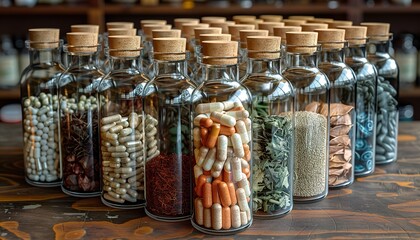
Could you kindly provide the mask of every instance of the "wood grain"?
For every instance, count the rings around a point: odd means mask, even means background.
[[[358,178],[349,188],[330,190],[327,198],[317,203],[305,204],[295,204],[291,213],[283,218],[271,220],[254,219],[252,226],[245,231],[235,235],[228,236],[222,239],[347,239],[420,239],[420,140],[420,122],[400,124],[399,158],[396,163],[376,167],[375,174],[362,178]],[[193,229],[188,221],[173,223],[159,222],[147,217],[143,209],[133,210],[118,210],[104,206],[98,198],[80,199],[64,195],[59,188],[36,188],[25,183],[23,173],[22,147],[20,125],[0,125],[0,239],[171,239],[175,238],[190,239],[212,238]]]

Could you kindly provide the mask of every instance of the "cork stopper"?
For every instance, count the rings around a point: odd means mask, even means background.
[[[185,56],[186,48],[186,39],[184,38],[154,38],[153,40],[154,58],[158,60],[167,61],[178,61],[183,60],[187,57]]]
[[[143,26],[143,29],[142,29],[147,38],[152,38],[152,31],[158,29],[167,30],[171,29],[171,25],[161,25],[151,24],[147,24]]]
[[[164,30],[162,29],[158,29],[156,30],[152,30],[152,37],[155,38],[180,38],[181,36],[181,30],[177,29]]]
[[[194,29],[197,28],[202,28],[209,27],[209,24],[205,23],[202,23],[198,24],[184,24],[182,25],[182,29],[181,31],[183,36],[187,37],[188,38],[192,38],[194,35]]]
[[[265,59],[275,59],[280,58],[281,37],[267,36],[250,36],[247,39],[248,58]]]
[[[205,16],[201,18],[201,22],[204,23],[209,23],[220,22],[224,22],[226,21],[226,17],[209,16],[208,16]]]
[[[281,22],[283,20],[283,16],[281,15],[260,15],[260,19],[264,20],[264,22]]]
[[[202,41],[202,47],[203,63],[213,65],[228,65],[237,64],[238,47],[238,43],[233,41]]]
[[[228,27],[236,24],[234,23],[236,22],[230,21],[227,21],[223,22],[218,22],[210,23],[210,27],[217,27],[222,29],[222,33],[226,34],[229,33]]]
[[[140,24],[142,30],[145,25],[166,25],[167,23],[167,21],[165,20],[161,20],[149,19],[145,19],[147,20],[142,20],[141,19]]]
[[[214,27],[209,27],[207,28],[196,28],[194,29],[195,37],[199,42],[200,40],[200,35],[203,34],[221,34],[223,29]]]
[[[107,22],[106,25],[107,29],[114,28],[130,28],[130,29],[134,28],[134,23],[132,22]]]
[[[247,37],[250,36],[268,36],[268,30],[241,30],[240,32],[240,36],[241,48],[246,48],[247,46]]]
[[[252,19],[241,19],[239,22],[239,24],[250,24],[254,25],[257,30],[258,28],[258,24],[264,22],[264,20],[260,19],[250,20]]]
[[[326,29],[328,28],[328,24],[322,23],[306,23],[301,25],[302,29],[302,31],[314,31],[316,29]]]
[[[282,43],[286,43],[287,42],[286,39],[287,39],[286,34],[288,32],[300,32],[302,31],[302,27],[300,26],[284,26],[282,27],[275,27],[273,28],[274,34],[274,36],[278,36],[282,38],[281,39]]]
[[[332,22],[335,20],[331,18],[315,18],[313,19],[307,20],[308,23],[325,23]]]
[[[317,39],[318,33],[316,32],[288,32],[286,33],[287,43],[287,52],[299,53],[306,54],[310,54],[314,53],[317,49]]]
[[[332,22],[326,23],[328,24],[328,28],[337,28],[339,26],[352,26],[353,24],[353,22],[351,21],[339,20],[335,20]]]
[[[175,18],[174,21],[174,27],[177,29],[182,29],[182,25],[187,23],[192,24],[199,24],[200,20],[196,18]]]
[[[346,30],[345,31],[345,41],[346,39],[349,43],[349,45],[355,45],[366,44],[366,39],[367,27],[363,26],[340,26],[337,28],[342,29]]]
[[[282,22],[263,22],[258,24],[258,29],[263,30],[267,30],[269,31],[269,35],[272,36],[274,35],[274,32],[273,28],[276,27],[280,27],[284,26],[284,23]]]
[[[137,29],[135,28],[130,29],[126,28],[110,28],[112,29],[108,29],[108,36],[116,36],[120,35],[131,36],[135,36],[137,33]]]
[[[201,34],[200,37],[200,42],[207,41],[231,41],[231,35],[229,34]]]
[[[237,25],[228,26],[229,32],[232,36],[232,40],[235,41],[240,41],[240,31],[243,30],[253,30],[255,29],[255,25],[245,24],[235,24]]]
[[[379,41],[387,41],[389,38],[390,32],[389,34],[390,29],[390,25],[389,23],[369,22],[364,22],[359,25],[367,27],[367,36],[368,36],[370,40]]]
[[[283,21],[285,24],[285,26],[301,26],[301,25],[306,23],[306,20],[296,19],[284,19]]]
[[[344,47],[344,42],[345,30],[343,29],[318,29],[314,31],[318,33],[318,41],[321,45],[323,50],[336,49],[340,49]]]
[[[294,16],[289,16],[288,19],[297,20],[312,20],[316,18],[314,16],[298,15],[292,15]]]
[[[29,29],[29,36],[30,46],[31,48],[40,49],[44,49],[55,48],[59,47],[59,34],[60,30],[55,28],[32,28],[34,29]]]
[[[234,15],[232,18],[235,23],[241,23],[242,20],[248,20],[252,21],[257,19],[256,16],[252,15]]]
[[[85,32],[99,34],[99,25],[87,24],[79,24],[77,25],[71,25],[71,32]]]
[[[109,36],[108,40],[109,44],[109,51],[111,56],[118,57],[136,57],[140,56],[140,48],[141,40],[140,36]]]
[[[94,33],[88,33],[73,32],[65,34],[67,35],[68,48],[69,52],[78,53],[90,53],[95,52],[97,51],[98,41],[98,35]]]

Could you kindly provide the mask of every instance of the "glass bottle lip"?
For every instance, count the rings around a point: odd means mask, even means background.
[[[289,44],[285,43],[287,44],[284,47],[284,51],[289,54],[300,55],[312,55],[321,51],[321,44],[311,45],[293,45]]]
[[[61,39],[57,40],[59,41],[53,41],[49,42],[43,41],[36,41],[26,40],[25,43],[25,47],[29,49],[44,50],[49,50],[59,48],[63,46],[64,41]],[[38,47],[35,47],[36,46]]]
[[[92,45],[88,46],[88,45],[81,46],[77,46],[66,44],[64,44],[63,49],[63,51],[69,54],[76,55],[90,55],[90,54],[99,52],[102,48],[102,45],[100,44]]]
[[[374,43],[379,42],[377,43],[382,42],[384,42],[393,40],[393,33],[387,33],[389,34],[375,35],[371,35],[367,37],[368,41],[369,42]]]
[[[342,41],[318,41],[318,42],[320,45],[320,50],[322,51],[329,50],[327,51],[332,51],[334,50],[339,51],[345,48],[348,48],[349,44],[350,43],[346,40]]]
[[[230,66],[237,65],[240,61],[240,56],[206,56],[202,55],[201,58],[201,64],[208,66]]]
[[[281,49],[274,51],[256,50],[251,50],[247,49],[247,56],[249,59],[262,60],[276,60],[281,58],[282,49],[281,51]]]
[[[184,61],[189,59],[191,55],[190,51],[187,50],[183,52],[156,52],[152,50],[152,51],[149,52],[149,56],[152,58],[150,59],[159,62],[173,62]]]
[[[140,56],[143,49],[144,48],[130,49],[111,49],[108,47],[107,46],[104,50],[105,54],[106,57],[123,58],[136,58]]]

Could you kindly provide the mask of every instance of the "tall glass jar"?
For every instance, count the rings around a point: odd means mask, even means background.
[[[373,173],[375,166],[376,127],[376,109],[377,103],[376,99],[377,85],[377,74],[375,66],[368,61],[366,57],[366,27],[360,26],[343,26],[339,27],[346,31],[345,38],[349,43],[349,48],[345,49],[346,64],[352,68],[356,75],[356,131],[355,154],[355,160],[354,173],[356,177],[361,176],[365,176]]]
[[[145,85],[149,80],[141,70],[138,60],[140,56],[140,36],[109,36],[109,57],[111,64],[111,70],[101,81],[99,88],[100,95],[104,97],[100,99],[100,127],[102,179],[102,190],[101,199],[104,204],[111,207],[129,209],[141,207],[145,206],[144,189],[144,152],[152,148],[147,144],[157,140],[155,135],[146,139],[146,149],[143,145],[143,140],[142,93]]]
[[[68,43],[65,47],[70,59],[69,66],[59,79],[59,104],[61,148],[61,156],[63,167],[63,179],[61,187],[64,193],[72,196],[81,197],[86,197],[99,196],[100,194],[99,126],[99,116],[98,118],[99,102],[97,88],[104,74],[98,69],[97,62],[100,46],[98,43],[98,36],[93,33],[67,33],[67,39]]]
[[[32,185],[39,186],[60,186],[61,183],[62,173],[59,151],[58,118],[58,88],[57,81],[59,77],[64,71],[64,69],[60,62],[61,52],[60,50],[59,29],[29,29],[29,39],[26,43],[29,50],[30,58],[30,64],[23,72],[21,78],[21,89],[23,138],[25,177],[26,182]]]
[[[265,37],[251,36],[247,38],[248,58],[248,67],[246,76],[242,82],[250,91],[252,95],[252,105],[253,155],[253,211],[254,217],[267,218],[274,218],[283,216],[291,211],[293,206],[293,200],[292,196],[293,182],[294,108],[294,94],[293,87],[287,79],[283,78],[280,71],[281,37]]]
[[[156,137],[156,141],[149,144],[152,148],[147,151],[145,155],[146,162],[145,166],[146,200],[146,214],[154,219],[164,221],[180,221],[190,219],[192,212],[191,167],[193,160],[193,154],[191,146],[191,121],[190,117],[191,103],[191,96],[196,86],[189,78],[187,72],[186,49],[186,38],[154,38],[153,42],[154,68],[156,77],[151,80],[145,87],[143,104],[145,141],[152,137]],[[149,147],[145,144],[144,148]]]
[[[353,183],[354,179],[355,132],[356,129],[354,125],[356,121],[356,90],[355,86],[356,82],[356,76],[352,69],[345,64],[344,49],[348,45],[344,40],[345,30],[341,29],[317,29],[318,37],[318,42],[321,46],[320,60],[318,66],[321,71],[326,74],[330,82],[330,135],[329,158],[329,175],[328,179],[330,188],[337,188],[347,186]]]
[[[399,114],[398,104],[399,82],[399,70],[396,61],[390,56],[389,51],[391,46],[392,34],[389,33],[390,24],[386,23],[364,23],[360,24],[367,27],[367,33],[369,40],[367,51],[367,57],[370,62],[375,65],[378,75],[377,100],[377,104],[376,145],[375,164],[382,164],[394,162],[397,160],[397,145]]]
[[[328,190],[329,131],[329,122],[330,118],[329,111],[329,93],[330,83],[326,75],[321,72],[318,68],[319,47],[317,44],[317,33],[313,32],[286,32],[287,42],[285,50],[286,56],[286,66],[282,73],[284,77],[290,81],[294,88],[295,94],[295,116],[294,167],[293,200],[296,202],[306,202],[320,200],[326,197]]]
[[[203,56],[201,70],[196,76],[202,84],[195,90],[192,97],[193,105],[192,111],[193,123],[194,154],[195,160],[193,169],[194,175],[194,215],[191,220],[193,227],[204,233],[220,235],[239,232],[252,225],[252,188],[252,163],[251,159],[252,135],[251,121],[249,117],[251,110],[252,100],[249,90],[238,81],[238,43],[231,41],[203,41],[202,46],[202,52]]]

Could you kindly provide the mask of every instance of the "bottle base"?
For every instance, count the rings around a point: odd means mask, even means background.
[[[127,209],[125,210],[133,209],[137,209],[145,207],[145,201],[139,201],[135,203],[128,203],[124,204],[114,203],[108,201],[101,196],[101,202],[105,205],[112,208],[121,209]]]
[[[149,217],[155,220],[165,222],[178,222],[185,221],[191,219],[191,215],[186,216],[174,217],[158,216],[149,212],[145,207],[145,212],[147,215]]]
[[[336,185],[329,185],[329,189],[335,190],[339,190],[340,189],[349,187],[354,181],[354,180],[346,182]]]
[[[375,165],[383,165],[392,163],[397,161],[397,159],[392,159],[388,160],[382,161],[375,160]]]
[[[253,213],[253,218],[265,220],[271,220],[280,218],[284,217],[289,214],[292,210],[292,208],[291,208],[286,211],[280,212],[282,213],[264,214],[258,214],[259,211]]]
[[[320,201],[324,199],[325,197],[326,199],[327,194],[325,194],[321,196],[311,197],[305,197],[293,196],[293,202],[296,203],[300,204],[303,203],[312,203]]]
[[[202,226],[195,223],[194,220],[194,216],[192,216],[191,221],[192,226],[197,230],[203,233],[207,234],[220,236],[231,235],[239,233],[244,231],[252,225],[253,220],[251,217],[251,219],[247,224],[243,225],[238,228],[234,228],[226,230],[224,229],[216,230],[202,227]]]
[[[356,173],[355,171],[354,175],[356,178],[369,176],[369,175],[373,174],[374,171],[373,170],[369,170],[371,171]]]
[[[96,197],[100,196],[101,194],[101,192],[87,192],[89,193],[83,192],[77,192],[71,191],[67,189],[62,186],[61,187],[62,192],[70,196],[83,198]]]
[[[57,187],[61,185],[61,181],[57,182],[36,182],[29,179],[30,178],[25,177],[25,181],[30,185],[37,187]]]

